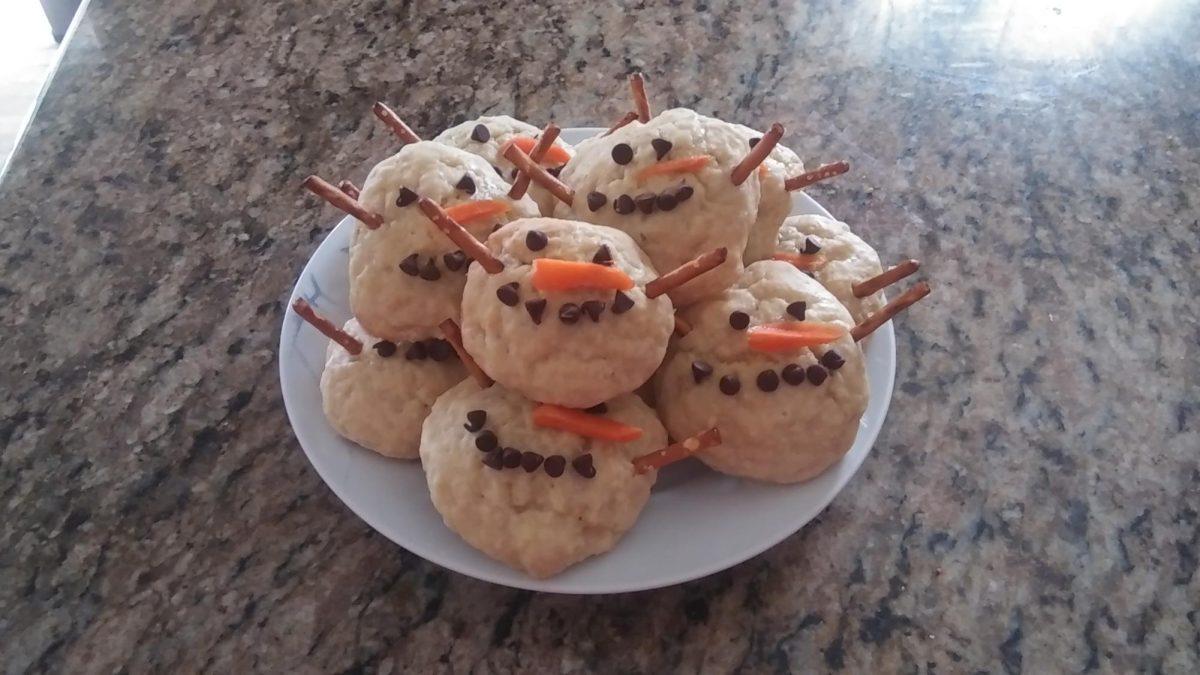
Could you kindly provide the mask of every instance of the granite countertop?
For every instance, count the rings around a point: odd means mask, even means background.
[[[6,672],[337,672],[908,673],[1193,672],[1200,670],[1200,316],[1193,298],[1200,289],[1200,87],[1200,9],[1182,0],[1119,2],[683,0],[613,4],[564,1],[547,8],[491,2],[283,2],[95,0],[87,10],[0,187],[0,298],[4,312],[0,361],[0,667]],[[274,350],[291,282],[338,215],[297,188],[308,172],[358,180],[396,144],[368,112],[376,99],[391,102],[422,135],[481,113],[511,112],[535,123],[604,124],[628,107],[623,77],[644,69],[657,107],[681,105],[751,124],[785,123],[790,144],[812,162],[850,158],[853,174],[809,192],[873,241],[887,260],[919,256],[936,293],[897,323],[899,379],[890,414],[873,453],[847,488],[815,522],[767,553],[713,577],[657,592],[594,598],[542,595],[487,585],[428,564],[373,533],[326,489],[301,453],[283,413]]]

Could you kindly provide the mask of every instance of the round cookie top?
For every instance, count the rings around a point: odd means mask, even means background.
[[[761,198],[756,220],[748,239],[745,256],[747,263],[769,258],[773,252],[780,226],[791,212],[792,198],[785,186],[786,179],[805,172],[804,164],[796,153],[782,144],[777,144],[763,162],[759,175],[761,186]],[[735,131],[745,139],[749,148],[763,137],[763,133],[741,124],[731,124]]]
[[[699,453],[700,459],[719,471],[765,481],[787,483],[804,481],[818,474],[843,455],[852,445],[869,394],[863,355],[848,331],[854,326],[848,311],[820,284],[785,262],[763,261],[749,265],[734,285],[719,297],[690,307],[683,314],[694,330],[677,341],[656,382],[659,411],[670,433],[679,438],[713,426],[721,429],[722,445]],[[776,352],[752,351],[748,335],[750,328],[781,322],[822,322],[844,328],[846,332],[833,341],[821,345]]]
[[[471,379],[447,391],[435,404],[422,429],[420,455],[434,505],[450,527],[474,547],[493,558],[539,579],[551,576],[588,557],[609,550],[634,523],[647,501],[657,472],[636,476],[630,461],[665,446],[668,437],[652,410],[633,394],[612,399],[596,414],[643,430],[636,441],[621,443],[599,441],[534,425],[533,412],[537,404],[498,384],[483,390]]]
[[[722,246],[730,252],[725,264],[670,293],[678,307],[716,294],[733,280],[741,268],[741,256],[758,211],[760,188],[756,172],[738,187],[731,182],[731,171],[749,152],[747,141],[728,124],[682,108],[665,111],[641,126],[632,124],[576,147],[576,157],[563,169],[560,178],[577,192],[573,205],[557,204],[555,215],[611,226],[626,232],[645,250],[658,269],[666,272],[701,254]],[[675,161],[687,159],[697,160],[691,164]]]
[[[538,208],[528,196],[513,201],[507,195],[510,185],[499,177],[491,165],[478,156],[441,143],[423,141],[406,146],[373,168],[363,187],[359,201],[369,209],[384,216],[383,226],[373,230],[360,223],[356,227],[350,251],[350,297],[353,313],[370,333],[395,340],[431,333],[444,318],[457,318],[468,259],[424,215],[416,202],[425,196],[449,208],[469,202],[493,202],[498,212],[461,222],[476,238],[483,239],[499,224],[538,214]]]
[[[492,234],[485,245],[505,266],[499,274],[488,274],[480,265],[472,265],[464,291],[462,331],[465,348],[494,380],[534,400],[583,409],[635,389],[649,379],[663,358],[674,326],[673,307],[666,295],[648,299],[644,286],[658,276],[650,261],[625,232],[602,226],[550,218],[531,218],[511,222]],[[540,259],[594,263],[626,274],[632,282],[632,288],[621,290],[581,287],[541,291],[535,281],[533,263]]]
[[[791,254],[816,254],[827,262],[813,273],[816,279],[846,307],[855,322],[861,322],[884,306],[886,299],[882,290],[862,298],[855,297],[853,286],[881,273],[883,269],[877,252],[842,222],[816,215],[804,215],[787,218],[780,229],[776,244],[776,251]]]
[[[341,435],[362,446],[388,457],[407,459],[417,459],[421,424],[439,395],[467,377],[466,372],[453,349],[445,340],[435,337],[399,344],[380,339],[367,333],[356,319],[350,319],[342,329],[363,344],[363,350],[355,356],[333,341],[329,343],[325,365],[320,382],[323,408],[330,425]]]

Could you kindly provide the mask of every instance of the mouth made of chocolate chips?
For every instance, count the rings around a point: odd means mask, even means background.
[[[465,430],[475,435],[474,442],[475,449],[482,454],[481,462],[486,466],[497,471],[521,468],[525,473],[532,474],[540,468],[551,478],[559,478],[564,474],[568,459],[562,455],[554,454],[547,456],[531,451],[523,451],[503,444],[495,431],[487,428],[489,416],[486,410],[476,409],[468,412],[463,426]],[[596,475],[593,458],[590,453],[583,453],[570,460],[570,464],[577,474],[586,479],[593,479]]]

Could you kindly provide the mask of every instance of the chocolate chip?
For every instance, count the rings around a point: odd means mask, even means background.
[[[748,142],[750,148],[752,149],[763,139],[760,137],[750,138]]]
[[[420,272],[420,265],[418,255],[414,253],[403,259],[399,266],[402,271],[410,276],[418,276]]]
[[[469,195],[473,195],[476,190],[476,184],[470,175],[464,175],[456,185],[456,189],[463,191]]]
[[[607,413],[608,409],[607,404],[602,402],[594,406],[585,409],[584,412],[595,415],[602,415]]]
[[[486,423],[487,417],[486,411],[477,409],[468,412],[466,417],[468,421],[464,426],[465,429],[473,433],[481,430]]]
[[[668,211],[672,211],[677,206],[678,202],[677,198],[675,195],[665,191],[657,196],[656,205],[658,209],[665,212]]]
[[[821,246],[817,244],[815,240],[810,237],[806,237],[805,242],[805,246],[802,252],[809,255],[815,254],[820,252]]]
[[[520,465],[526,472],[531,473],[537,470],[542,464],[544,460],[543,456],[534,452],[527,451],[521,454]]]
[[[740,381],[735,375],[726,375],[721,378],[719,382],[719,388],[722,393],[731,396],[737,394],[740,389]]]
[[[566,303],[560,308],[559,315],[560,321],[565,324],[573,324],[577,322],[581,315],[581,311],[578,305],[571,303]]]
[[[683,203],[692,197],[694,193],[694,189],[690,186],[684,185],[677,189],[675,196],[678,203]]]
[[[660,138],[656,138],[651,141],[651,144],[656,153],[657,160],[660,160],[672,149],[673,145],[671,142]]]
[[[553,455],[545,459],[543,466],[546,473],[553,478],[559,477],[564,473],[566,462],[565,458],[560,455]]]
[[[815,385],[820,385],[827,379],[828,375],[827,371],[819,365],[811,365],[806,370],[806,378]]]
[[[592,191],[587,196],[587,204],[591,212],[594,212],[598,210],[606,204],[608,200],[606,195],[596,191]]]
[[[396,353],[397,347],[395,343],[387,340],[382,340],[375,343],[373,347],[380,357],[391,357]]]
[[[633,150],[628,144],[622,143],[613,147],[611,154],[612,158],[617,164],[622,165],[628,164],[633,160],[634,154]]]
[[[503,170],[501,169],[497,166],[493,165],[493,167],[495,171],[498,175],[499,177],[503,178],[504,176]]]
[[[546,169],[547,173],[556,178],[559,177],[564,167],[560,166],[558,167],[553,167]]]
[[[503,451],[497,448],[488,451],[483,460],[484,465],[496,470],[503,470]]]
[[[403,207],[410,205],[418,200],[418,195],[414,192],[406,187],[402,187],[395,202],[396,206]]]
[[[441,275],[440,271],[437,267],[435,258],[431,257],[426,264],[420,271],[420,278],[429,281],[435,281],[440,279]]]
[[[576,472],[583,477],[589,479],[594,478],[597,473],[593,464],[593,457],[589,452],[574,458],[571,463]]]
[[[519,286],[519,282],[511,282],[501,286],[496,290],[496,294],[500,301],[507,306],[512,307],[516,306],[520,302],[518,290]]]
[[[610,250],[607,244],[602,244],[594,255],[592,261],[593,263],[602,265],[611,266],[613,263],[613,258]]]
[[[628,195],[620,195],[613,203],[614,211],[619,214],[626,215],[633,213],[636,207],[633,198]]]
[[[446,268],[451,271],[458,271],[465,266],[467,259],[466,254],[462,251],[455,251],[443,255],[443,261]]]
[[[801,321],[805,320],[806,308],[806,301],[797,301],[789,304],[786,309],[787,314]]]
[[[547,304],[547,299],[537,299],[525,302],[525,307],[534,324],[537,325],[541,325],[543,314]]]
[[[584,313],[585,313],[591,318],[593,322],[598,322],[606,306],[606,303],[596,300],[591,300],[583,302],[581,307]]]
[[[518,170],[515,166],[510,172],[510,179],[514,179],[518,176]]]
[[[778,387],[780,382],[779,377],[774,370],[764,370],[757,375],[756,382],[759,389],[765,392],[774,392]]]
[[[634,198],[635,203],[639,209],[645,214],[650,214],[654,212],[657,199],[654,194],[647,193],[643,193]]]
[[[782,371],[782,379],[790,385],[794,386],[802,384],[806,380],[805,370],[802,366],[792,363],[784,367]]]
[[[440,362],[446,361],[455,355],[453,347],[445,339],[429,339],[427,349],[430,357],[435,361]]]
[[[614,295],[614,299],[612,307],[612,313],[616,315],[622,314],[628,311],[634,307],[634,300],[622,291],[617,290]]]
[[[475,440],[475,445],[479,451],[489,452],[498,448],[498,439],[495,433],[489,430],[482,430],[477,436]]]
[[[831,350],[826,352],[821,356],[820,361],[821,364],[831,371],[839,370],[845,363],[844,359],[837,351]]]
[[[729,323],[731,327],[737,330],[743,330],[747,329],[750,323],[750,318],[747,313],[740,311],[734,311],[729,316]]]
[[[695,383],[699,384],[712,375],[713,369],[711,365],[702,360],[696,360],[692,362],[691,370]]]
[[[484,124],[477,124],[473,129],[470,136],[471,140],[481,143],[485,143],[489,141],[491,137],[489,129]]]
[[[522,459],[522,455],[521,451],[511,448],[505,448],[503,451],[502,461],[505,468],[516,468],[521,465]]]
[[[418,341],[410,344],[405,353],[406,360],[424,360],[427,356],[427,348],[423,342]]]
[[[548,237],[542,231],[535,230],[528,231],[525,239],[527,248],[532,251],[539,251],[545,248],[548,243]]]

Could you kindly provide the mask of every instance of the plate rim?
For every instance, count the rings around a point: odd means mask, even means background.
[[[389,533],[390,528],[382,522],[338,481],[332,481],[321,468],[299,432],[297,402],[292,401],[287,392],[295,385],[286,367],[284,356],[288,351],[291,322],[303,321],[290,307],[300,295],[300,283],[309,277],[319,250],[343,228],[353,228],[353,217],[345,216],[310,254],[292,287],[282,322],[277,356],[281,390],[286,414],[294,436],[310,465],[327,488],[353,513],[375,531],[399,547],[435,565],[471,578],[510,588],[567,595],[602,595],[639,592],[674,586],[704,578],[733,567],[758,556],[800,531],[828,507],[856,474],[871,453],[886,421],[894,391],[897,362],[893,322],[888,321],[870,338],[871,342],[883,342],[888,349],[883,383],[884,396],[878,425],[873,428],[860,427],[859,434],[866,433],[867,448],[837,483],[809,509],[796,513],[789,523],[755,545],[726,554],[707,564],[675,576],[647,578],[636,584],[611,585],[593,583],[583,587],[563,587],[555,578],[537,579],[518,573],[517,578],[499,578],[487,570],[469,569],[456,560],[422,548],[418,537],[402,543]],[[793,202],[798,199],[827,217],[834,218],[820,203],[802,192],[793,196]],[[597,127],[571,127],[562,129],[563,135],[594,134],[605,130]]]

